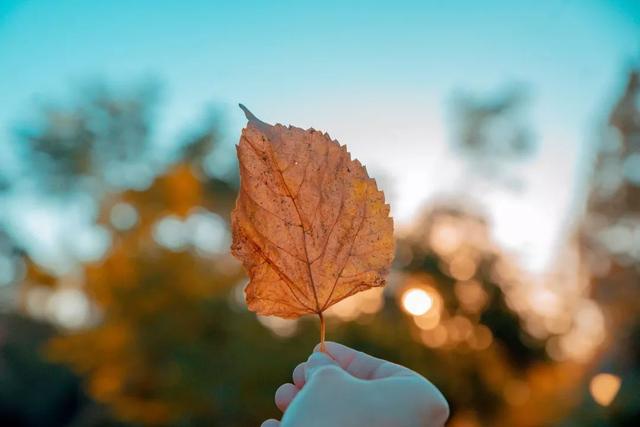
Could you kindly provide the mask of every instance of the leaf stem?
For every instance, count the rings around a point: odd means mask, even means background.
[[[320,321],[320,351],[325,352],[326,352],[325,341],[325,333],[326,329],[325,320],[321,311],[318,314]]]

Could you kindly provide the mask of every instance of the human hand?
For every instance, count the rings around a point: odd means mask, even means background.
[[[442,427],[449,415],[448,403],[436,387],[419,374],[407,368],[366,354],[334,342],[326,342],[326,353],[318,351],[318,345],[306,362],[299,364],[293,372],[293,384],[287,383],[279,387],[275,396],[276,405],[284,414],[281,422],[272,419],[264,422],[261,427],[419,427]]]

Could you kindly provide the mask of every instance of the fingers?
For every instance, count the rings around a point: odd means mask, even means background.
[[[335,342],[326,342],[326,352],[346,371],[358,378],[368,380],[379,379],[394,376],[415,375],[415,373],[407,368],[392,363],[369,355]],[[313,351],[319,352],[319,344]]]
[[[306,362],[300,364],[295,368],[292,376],[295,384],[287,383],[280,386],[275,393],[275,405],[284,413],[302,387],[308,382],[311,377],[317,373],[320,369],[328,366],[332,366],[338,369],[339,367],[335,360],[324,353],[317,352],[312,354]]]
[[[261,424],[261,427],[280,427],[280,422],[274,419],[270,419],[265,421]]]
[[[293,382],[298,389],[300,389],[304,386],[305,382],[305,368],[306,362],[305,362],[298,364],[294,370],[292,376]]]
[[[294,385],[299,389],[300,389],[305,385],[306,381],[305,377],[306,373],[306,368],[309,362],[304,362],[297,365],[293,372],[292,377]],[[322,358],[314,360],[314,364],[319,366],[321,364],[336,363],[333,361],[324,359],[320,356]],[[319,356],[315,356],[316,358]]]
[[[278,408],[283,412],[287,409],[291,402],[298,392],[299,390],[296,386],[290,383],[287,383],[280,386],[277,390],[275,394],[275,403]]]
[[[338,367],[336,361],[326,354],[321,352],[314,352],[309,358],[304,367],[304,373],[305,383],[309,381],[312,376],[322,368],[329,366]]]
[[[280,386],[275,393],[275,402],[277,407],[284,413],[287,408],[293,399],[308,380],[319,368],[330,365],[338,367],[337,363],[330,357],[323,353],[316,353],[311,355],[307,361],[297,365],[293,372],[293,378],[294,384],[286,383]]]

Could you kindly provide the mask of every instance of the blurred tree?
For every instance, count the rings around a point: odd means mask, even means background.
[[[153,175],[153,157],[149,151],[152,134],[152,125],[158,91],[156,84],[145,84],[124,90],[120,94],[112,87],[100,84],[86,87],[78,101],[70,106],[48,105],[38,110],[39,116],[27,126],[22,126],[18,133],[18,155],[22,159],[25,176],[31,177],[37,189],[44,194],[52,193],[59,197],[76,195],[78,191],[98,197],[108,190],[140,186],[149,181]]]
[[[235,199],[238,178],[228,166],[233,164],[233,151],[222,148],[221,123],[215,116],[191,134],[170,158],[158,160],[152,153],[153,122],[148,114],[153,97],[142,96],[137,103],[110,94],[99,105],[136,105],[113,114],[105,107],[76,110],[62,129],[52,118],[41,132],[26,133],[25,166],[37,170],[35,181],[40,190],[64,201],[72,194],[92,192],[100,207],[95,223],[110,235],[110,245],[102,260],[83,264],[73,276],[53,277],[28,260],[22,291],[24,309],[33,315],[53,309],[71,322],[48,342],[47,352],[50,359],[70,365],[81,376],[89,394],[122,420],[141,426],[253,426],[277,414],[272,397],[277,385],[290,380],[292,368],[307,357],[317,338],[314,318],[294,322],[256,316],[244,307],[242,291],[245,281],[237,263],[228,254],[229,235],[228,218]],[[461,207],[454,201],[432,208],[410,232],[399,240],[394,270],[384,294],[375,289],[337,304],[328,320],[329,338],[405,365],[431,378],[446,394],[453,407],[452,427],[506,425],[534,427],[556,423],[573,403],[570,397],[583,371],[576,364],[552,362],[545,351],[546,337],[530,313],[520,273],[512,260],[491,242],[488,228],[481,214]],[[515,141],[524,135],[506,112],[514,100],[495,106],[475,105],[478,114],[466,113],[465,141],[488,157],[497,136],[482,129],[497,117],[510,130],[504,140],[519,155],[527,152]],[[98,410],[76,417],[73,426],[98,425]],[[98,122],[109,137],[98,137],[90,124]],[[111,137],[116,148],[113,154],[103,142]],[[137,183],[138,167],[150,178]],[[79,309],[91,311],[89,316],[76,316]],[[140,139],[143,148],[126,148]],[[58,117],[54,110],[46,117]]]
[[[535,146],[533,134],[526,122],[526,108],[528,104],[528,95],[521,86],[509,86],[493,96],[477,97],[466,94],[459,94],[453,98],[454,130],[453,145],[467,161],[469,174],[473,175],[474,181],[479,178],[493,184],[497,184],[510,189],[520,189],[522,182],[511,166],[514,161],[521,160],[530,155]],[[468,176],[464,183],[468,186]]]
[[[482,218],[450,202],[432,210],[408,237],[399,241],[397,261],[406,278],[399,292],[406,296],[406,289],[423,288],[433,296],[433,307],[424,315],[414,316],[410,329],[422,344],[431,349],[430,359],[423,367],[422,362],[409,363],[435,380],[449,400],[452,407],[451,426],[486,426],[499,425],[540,426],[560,417],[570,405],[565,393],[573,388],[579,376],[574,366],[566,364],[561,368],[549,359],[545,351],[545,340],[529,334],[522,324],[533,320],[527,318],[526,301],[512,291],[523,285],[517,266],[491,242],[487,225]]]
[[[12,311],[16,303],[18,291],[18,285],[23,279],[26,272],[26,263],[27,257],[25,252],[8,232],[9,230],[3,219],[3,213],[0,211],[0,313]],[[11,181],[0,173],[0,204],[6,200],[8,194],[11,189]]]
[[[15,306],[18,295],[18,285],[23,279],[26,272],[26,254],[8,234],[0,227],[0,312],[8,312]]]
[[[234,191],[227,185],[226,191],[208,192],[207,188],[218,190],[225,185],[209,182],[210,188],[196,176],[198,172],[190,163],[178,163],[158,178],[144,191],[133,190],[110,196],[101,219],[113,234],[112,246],[104,262],[86,267],[86,290],[100,310],[101,320],[96,327],[53,341],[51,354],[58,359],[69,361],[81,372],[88,375],[90,390],[93,396],[111,405],[126,418],[150,424],[187,423],[216,413],[218,379],[204,374],[217,372],[224,357],[222,350],[227,332],[224,305],[226,296],[219,295],[239,280],[238,270],[227,255],[228,233],[225,220],[204,206],[223,212],[228,210]],[[100,349],[98,358],[94,352],[81,351],[86,348]]]
[[[597,153],[585,218],[581,229],[582,247],[585,262],[592,273],[592,286],[594,298],[605,308],[608,330],[613,331],[597,363],[593,367],[583,387],[592,395],[585,393],[582,404],[577,407],[573,416],[562,426],[597,426],[628,427],[637,425],[640,415],[640,354],[638,347],[640,326],[638,315],[640,311],[640,70],[631,71],[624,93],[613,109],[609,120],[610,128]],[[611,373],[621,380],[620,390],[613,390],[611,402],[597,404],[594,400],[604,392],[603,387],[592,381],[598,373]]]
[[[148,425],[199,425],[250,426],[274,414],[272,398],[275,387],[288,379],[293,366],[306,357],[317,336],[309,321],[302,322],[302,330],[280,341],[265,330],[252,313],[232,299],[238,288],[239,269],[226,253],[226,244],[205,252],[188,236],[176,230],[189,224],[191,216],[202,214],[201,201],[215,199],[216,195],[200,193],[201,183],[190,174],[191,166],[180,164],[159,178],[148,190],[125,192],[106,207],[104,218],[115,219],[113,209],[125,203],[139,213],[135,226],[119,231],[113,225],[114,245],[104,262],[86,267],[86,288],[102,314],[99,324],[53,340],[49,349],[52,358],[69,363],[86,377],[89,391],[97,399],[111,406],[122,418]],[[378,315],[366,315],[357,323],[344,323],[330,317],[331,338],[401,363],[430,376],[449,396],[459,424],[475,413],[479,425],[492,425],[505,417],[513,389],[522,396],[512,404],[520,406],[539,391],[528,386],[527,375],[533,368],[539,371],[546,361],[543,344],[520,330],[518,316],[507,306],[501,287],[495,282],[500,258],[487,240],[485,223],[460,211],[445,209],[432,212],[418,230],[424,230],[399,243],[401,275],[389,289],[385,307]],[[403,315],[397,303],[407,289],[427,285],[435,291],[434,298],[442,298],[436,325],[432,328],[417,317]],[[562,375],[547,372],[548,381],[561,393]],[[442,236],[442,225],[459,234],[453,243]],[[180,203],[173,203],[173,190],[181,193]],[[168,220],[172,224],[167,235],[161,230]],[[552,411],[548,406],[537,414],[546,417]],[[534,421],[517,425],[538,425]]]

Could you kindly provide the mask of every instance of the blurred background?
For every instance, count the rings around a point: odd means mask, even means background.
[[[236,104],[243,101],[260,119],[328,131],[364,163],[386,193],[396,222],[397,252],[387,287],[358,294],[333,307],[328,316],[328,338],[407,366],[430,378],[446,395],[452,408],[451,427],[518,426],[640,426],[640,3],[632,0],[572,0],[526,3],[502,1],[271,2],[0,0],[0,425],[10,427],[256,426],[277,414],[272,394],[319,340],[317,318],[290,321],[248,313],[242,291],[248,280],[230,253],[229,215],[236,197],[238,174],[234,146],[246,121]]]

